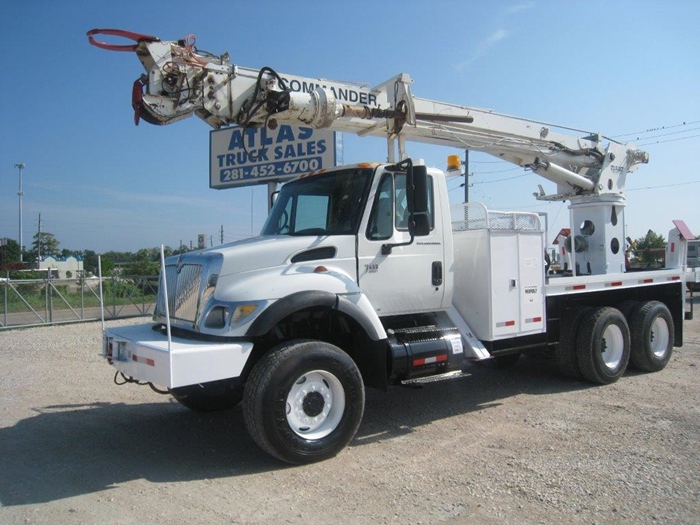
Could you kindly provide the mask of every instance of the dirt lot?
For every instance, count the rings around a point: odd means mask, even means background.
[[[100,325],[95,323],[0,332],[0,524],[157,524],[476,523],[700,523],[700,310],[696,309],[696,320],[685,323],[685,343],[664,371],[654,374],[631,373],[613,385],[600,387],[560,378],[549,361],[525,357],[514,369],[503,371],[469,367],[470,377],[428,385],[420,389],[395,389],[386,394],[369,390],[364,421],[350,447],[332,460],[308,466],[289,467],[263,454],[246,434],[240,409],[212,415],[196,414],[145,387],[114,385],[112,369],[99,357]]]

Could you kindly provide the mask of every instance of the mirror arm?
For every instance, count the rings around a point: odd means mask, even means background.
[[[392,253],[394,247],[407,246],[413,244],[415,237],[414,233],[415,227],[413,216],[413,207],[409,200],[409,208],[410,212],[409,217],[409,231],[410,237],[409,241],[401,243],[387,243],[382,245],[381,250],[381,255],[388,255]],[[399,170],[405,170],[407,175],[406,187],[408,192],[409,185],[412,189],[413,183],[413,165],[412,160],[408,158],[396,164],[395,168]]]
[[[409,229],[410,237],[409,241],[401,243],[387,243],[382,245],[381,250],[381,255],[387,255],[391,254],[394,247],[407,246],[413,244],[415,237],[413,232],[414,228],[410,227]],[[409,220],[412,224],[412,215]]]

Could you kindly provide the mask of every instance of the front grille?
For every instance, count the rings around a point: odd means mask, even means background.
[[[198,264],[172,264],[165,267],[165,276],[167,284],[168,307],[171,320],[179,320],[194,324],[197,318],[202,271],[202,266]],[[163,281],[161,280],[159,288],[156,316],[165,316]]]

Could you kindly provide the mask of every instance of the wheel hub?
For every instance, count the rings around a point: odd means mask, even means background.
[[[623,357],[624,345],[624,339],[622,331],[617,325],[611,324],[604,331],[601,346],[602,358],[605,365],[612,370],[618,367]]]
[[[306,415],[310,417],[314,417],[319,415],[323,410],[325,402],[322,394],[314,391],[315,392],[311,392],[304,397],[302,403],[303,410]]]
[[[671,336],[668,326],[662,318],[657,318],[652,325],[650,332],[650,338],[649,345],[654,355],[660,359],[666,354]]]
[[[319,439],[328,435],[337,427],[341,420],[345,409],[345,393],[342,385],[335,375],[325,370],[316,370],[305,373],[294,382],[287,396],[286,403],[286,418],[291,430],[298,435],[307,439]]]

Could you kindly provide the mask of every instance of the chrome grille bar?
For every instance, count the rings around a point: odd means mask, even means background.
[[[165,266],[165,271],[168,290],[168,298],[170,315],[172,320],[180,320],[195,324],[197,314],[202,271],[202,266],[198,264],[171,264]],[[156,311],[156,316],[165,316],[163,286],[163,282],[161,278],[159,289]]]
[[[194,323],[196,319],[202,269],[201,265],[195,264],[185,264],[181,266],[177,276],[177,286],[170,306],[171,312],[171,316],[175,319],[180,319],[185,321],[189,321]]]

